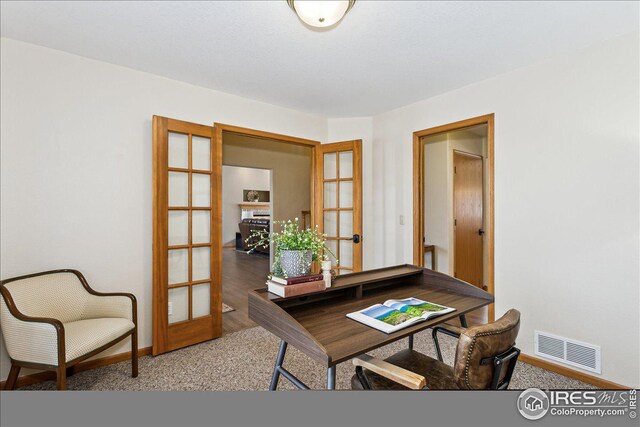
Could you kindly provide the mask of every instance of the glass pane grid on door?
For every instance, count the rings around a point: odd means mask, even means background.
[[[211,148],[211,138],[190,134],[184,134],[169,131],[168,167],[169,182],[168,189],[168,280],[167,287],[169,304],[168,323],[174,324],[210,314],[211,262],[213,249],[211,245]]]
[[[325,152],[323,156],[323,231],[327,236],[327,245],[334,253],[339,263],[335,268],[339,275],[353,270],[353,150]]]
[[[326,245],[333,251],[339,261],[339,265],[335,265],[335,258],[330,257],[334,264],[333,268],[340,273],[353,271],[353,242],[352,238],[344,238],[326,237]]]

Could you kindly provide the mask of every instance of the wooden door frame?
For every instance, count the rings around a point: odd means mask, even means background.
[[[314,224],[314,206],[315,182],[314,175],[316,160],[316,153],[317,149],[321,144],[321,142],[292,136],[264,131],[232,125],[214,122],[213,126],[216,142],[220,142],[216,146],[220,147],[219,159],[214,159],[218,165],[222,166],[222,150],[223,142],[222,138],[224,132],[255,138],[267,141],[273,141],[302,146],[311,147],[311,161],[310,196],[311,224]],[[217,205],[220,210],[220,219],[222,215],[222,171],[220,170],[217,177],[214,181],[217,189]],[[222,236],[222,225],[220,222],[218,231]]]
[[[227,133],[254,138],[265,142],[272,141],[301,146],[311,147],[310,200],[310,220],[312,227],[315,219],[314,211],[315,189],[316,153],[322,142],[303,138],[232,125],[215,122],[213,124],[216,147],[219,147],[220,153],[214,160],[219,167],[214,182],[214,194],[217,194],[215,201],[221,219],[222,217],[222,160],[223,134]],[[221,268],[216,274],[220,276],[220,283],[222,284],[222,267],[223,269],[222,256],[223,245],[222,238],[222,220],[216,226],[216,232],[220,237],[220,250],[218,255]],[[222,285],[219,291],[222,292]]]
[[[420,266],[424,265],[424,245],[423,241],[424,231],[424,145],[422,138],[433,135],[455,131],[483,124],[487,124],[487,151],[486,155],[487,167],[487,181],[486,186],[488,206],[484,206],[487,220],[487,228],[484,233],[488,240],[486,257],[487,261],[485,266],[487,273],[487,291],[495,296],[494,280],[495,276],[494,267],[494,141],[494,113],[489,114],[413,132],[413,263]],[[495,321],[495,307],[492,303],[488,308],[488,322]]]

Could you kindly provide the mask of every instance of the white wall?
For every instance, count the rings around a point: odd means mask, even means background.
[[[151,346],[152,236],[152,156],[151,119],[154,114],[210,125],[214,121],[322,141],[326,139],[327,129],[326,119],[120,67],[8,39],[2,39],[0,47],[1,54],[0,147],[1,164],[0,269],[2,278],[63,267],[76,268],[85,273],[90,284],[101,291],[125,291],[135,293],[139,302],[140,347]],[[0,376],[6,378],[9,362],[2,342]],[[128,342],[115,347],[110,353],[128,351]]]
[[[410,216],[412,209],[412,132],[489,113],[495,113],[495,269],[496,315],[501,315],[512,306],[523,312],[518,345],[526,354],[533,354],[533,333],[538,329],[602,346],[602,378],[630,386],[640,387],[640,345],[638,216],[639,212],[639,46],[637,33],[611,40],[570,55],[559,57],[376,116],[373,122],[374,168],[381,196],[374,198],[374,211],[383,213],[382,245],[375,249],[383,254],[382,265],[390,265],[412,261],[412,224],[399,225],[399,215]]]
[[[429,245],[435,245],[436,270],[450,275],[450,256],[449,252],[450,246],[450,211],[449,206],[451,198],[449,194],[448,177],[449,170],[448,165],[448,139],[447,134],[439,134],[423,139],[424,147],[424,244]],[[430,267],[431,259],[426,259],[432,255],[428,252],[425,257],[425,266]]]
[[[312,151],[310,147],[269,140],[255,138],[231,133],[223,135],[222,163],[225,165],[267,169],[271,171],[271,192],[270,197],[272,210],[271,215],[274,221],[279,221],[297,218],[301,221],[302,211],[310,210],[311,202]]]
[[[241,220],[241,210],[238,204],[243,202],[243,190],[251,190],[270,191],[271,179],[271,170],[223,165],[222,172],[222,200],[223,206],[222,223],[223,245],[230,244],[235,245],[236,232],[239,232],[238,224]]]

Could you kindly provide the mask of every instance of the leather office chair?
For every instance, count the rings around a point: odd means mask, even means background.
[[[401,351],[384,360],[378,359],[365,354],[354,359],[353,362],[356,367],[356,373],[351,379],[352,389],[369,390],[408,390],[431,389],[489,389],[500,390],[507,389],[520,352],[514,345],[519,330],[520,314],[518,310],[511,309],[496,322],[468,328],[461,328],[453,367],[411,349]]]

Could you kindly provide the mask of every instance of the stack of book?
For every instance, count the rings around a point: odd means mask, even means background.
[[[281,297],[291,297],[325,290],[325,283],[322,274],[313,274],[309,275],[290,278],[284,278],[273,276],[266,283],[268,291]]]

